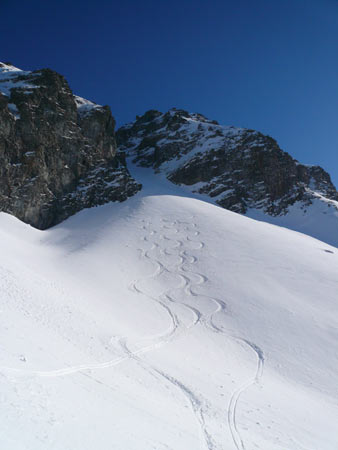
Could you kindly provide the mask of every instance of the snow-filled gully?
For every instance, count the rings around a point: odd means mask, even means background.
[[[111,343],[121,352],[120,356],[101,363],[93,364],[85,364],[48,371],[19,369],[1,366],[0,370],[15,375],[45,377],[62,377],[78,373],[87,376],[89,371],[111,368],[131,359],[135,360],[146,371],[157,379],[170,385],[181,393],[188,401],[200,430],[201,440],[201,449],[214,450],[225,450],[223,445],[213,439],[212,434],[208,429],[208,400],[178,379],[141,357],[168,344],[196,326],[202,326],[214,333],[223,334],[227,339],[231,338],[247,346],[257,355],[257,366],[256,373],[243,385],[232,393],[225,415],[234,445],[237,450],[247,450],[239,431],[236,416],[238,401],[243,392],[255,383],[259,383],[262,377],[264,364],[264,358],[263,351],[255,344],[241,337],[232,335],[226,330],[216,325],[214,319],[216,314],[227,311],[227,305],[223,300],[197,292],[198,287],[209,281],[208,277],[202,273],[194,272],[190,267],[198,262],[198,257],[190,252],[202,251],[205,246],[203,241],[198,240],[199,232],[192,216],[188,221],[162,219],[159,231],[152,229],[151,220],[141,219],[141,230],[146,232],[140,241],[152,246],[137,248],[140,258],[150,262],[154,267],[154,271],[146,277],[133,281],[129,287],[131,291],[160,306],[169,319],[169,327],[159,334],[147,336],[137,343],[132,343],[124,336],[111,338]],[[142,282],[154,280],[166,273],[177,278],[177,286],[165,290],[157,295],[151,295],[142,289]],[[205,313],[196,306],[201,298],[208,303],[212,302],[216,307],[211,312]],[[190,313],[191,319],[189,323],[185,323],[182,317],[172,308],[179,305]],[[186,299],[191,301],[182,301],[177,299],[176,291],[183,292]],[[174,257],[178,259],[174,263],[169,264],[167,260]],[[146,341],[148,345],[142,345]]]

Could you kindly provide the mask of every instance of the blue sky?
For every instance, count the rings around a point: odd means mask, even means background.
[[[0,0],[1,25],[0,30],[1,46],[0,59],[26,69],[49,67],[65,75],[75,93],[102,104],[109,104],[119,125],[134,119],[135,115],[153,108],[163,111],[174,106],[201,113],[224,124],[241,126],[257,129],[276,138],[281,147],[303,163],[323,165],[338,186],[338,0],[219,0],[211,1],[169,0],[79,1]]]

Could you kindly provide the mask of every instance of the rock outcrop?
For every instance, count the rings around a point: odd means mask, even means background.
[[[132,123],[120,128],[117,133],[117,141],[120,149],[130,155],[136,164],[165,173],[168,179],[174,183],[189,186],[192,192],[207,195],[224,208],[244,214],[253,209],[258,209],[271,216],[287,215],[290,207],[296,203],[305,210],[316,198],[325,201],[329,207],[337,208],[338,194],[328,174],[321,167],[302,165],[279,147],[274,139],[257,131],[241,128],[220,126],[216,121],[209,120],[200,114],[191,114],[183,110],[173,109],[164,114],[154,110],[149,111]]]
[[[108,106],[100,106],[74,95],[64,77],[49,69],[45,69],[29,72],[18,69],[8,63],[0,63],[0,210],[9,213],[39,229],[45,229],[60,222],[81,209],[103,204],[112,201],[123,201],[138,191],[142,187],[130,176],[122,156],[117,155],[114,129],[115,123]]]
[[[115,136],[115,123],[108,106],[101,106],[74,95],[64,77],[48,68],[31,72],[18,69],[8,63],[0,63],[0,210],[11,214],[37,228],[44,229],[56,224],[82,209],[114,201],[123,201],[141,189],[141,185],[132,178],[126,166],[124,155],[131,156],[136,164],[164,173],[172,183],[187,186],[192,192],[205,195],[222,207],[256,217],[251,211],[259,211],[269,218],[286,216],[294,205],[303,212],[315,202],[320,202],[320,212],[326,214],[329,207],[338,218],[338,194],[328,174],[320,167],[301,164],[280,148],[274,139],[255,130],[222,126],[200,114],[191,114],[184,110],[174,109],[164,113],[151,109],[132,123],[121,127]]]

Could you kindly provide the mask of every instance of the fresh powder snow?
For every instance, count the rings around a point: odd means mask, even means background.
[[[2,318],[0,361],[1,391],[0,426],[1,448],[5,450],[151,450],[336,450],[338,446],[338,385],[337,381],[338,361],[338,248],[303,234],[242,216],[196,198],[147,169],[133,168],[133,176],[144,185],[143,190],[127,202],[84,210],[52,229],[40,232],[4,213],[0,213],[0,313]]]

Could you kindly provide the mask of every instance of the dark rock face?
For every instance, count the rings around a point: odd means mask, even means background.
[[[47,228],[58,223],[81,209],[113,201],[122,201],[137,192],[141,186],[132,179],[122,159],[117,156],[114,129],[115,123],[109,108],[97,105],[73,95],[64,77],[49,69],[27,72],[21,71],[12,66],[0,63],[0,210],[14,215],[23,221],[41,229]]]
[[[282,215],[288,213],[288,207],[299,200],[306,207],[313,199],[322,196],[330,200],[338,200],[338,194],[328,174],[320,167],[302,165],[288,154],[280,149],[276,141],[270,137],[253,130],[231,127],[223,127],[199,114],[190,114],[186,111],[173,109],[164,114],[157,111],[149,111],[133,123],[123,127],[117,133],[117,140],[120,149],[129,153],[137,164],[164,172],[169,180],[175,183],[191,186],[191,190],[212,197],[221,207],[245,214],[249,208],[260,209],[272,216]]]

